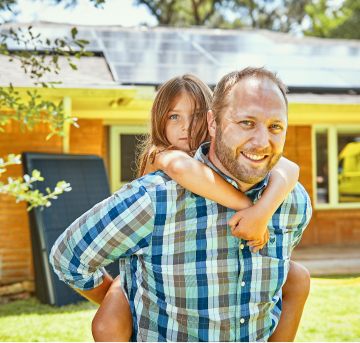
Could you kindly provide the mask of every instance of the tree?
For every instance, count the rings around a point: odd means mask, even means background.
[[[235,28],[248,27],[275,30],[278,31],[289,32],[294,26],[299,25],[306,15],[305,6],[312,1],[310,0],[225,0],[135,0],[137,5],[143,4],[147,6],[152,14],[156,17],[160,25],[182,26],[199,25],[204,25],[214,28]],[[235,19],[229,20],[227,14],[229,11],[233,14],[237,15]]]
[[[304,31],[304,35],[328,38],[360,39],[360,31],[359,27],[360,19],[360,2],[357,0],[346,0],[340,8],[334,9],[329,6],[327,0],[320,0],[316,3],[308,4],[305,9],[311,20],[311,27],[307,30]]]
[[[137,0],[134,2],[138,5],[143,4],[147,6],[151,13],[155,16],[158,21],[159,25],[177,26],[206,25],[217,10],[217,5],[221,4],[223,0]]]
[[[232,1],[227,1],[226,5],[233,10],[246,25],[253,28],[266,29],[277,31],[288,32],[295,26],[300,24],[305,16],[306,16],[305,5],[312,0],[280,0],[282,1],[274,0],[234,0]]]
[[[60,69],[58,61],[60,55],[66,56],[71,67],[76,70],[76,66],[73,62],[73,58],[79,59],[83,55],[92,55],[92,53],[84,51],[85,45],[90,43],[86,40],[76,39],[77,29],[73,28],[71,32],[72,38],[64,37],[51,40],[42,38],[40,34],[33,34],[31,25],[27,30],[10,28],[8,33],[1,33],[0,38],[0,54],[8,56],[10,62],[15,59],[19,60],[25,73],[29,73],[35,84],[44,87],[51,87],[60,82],[42,82],[41,78],[47,73],[54,71],[57,75]],[[32,93],[28,90],[29,101],[25,102],[18,94],[10,83],[9,87],[0,87],[0,110],[5,108],[12,110],[0,114],[0,134],[5,124],[11,120],[21,121],[21,127],[24,132],[26,126],[30,131],[39,122],[48,123],[51,131],[47,138],[48,140],[53,135],[65,136],[64,125],[67,122],[76,126],[76,118],[72,118],[66,115],[62,102],[58,104],[42,99],[36,90]],[[51,205],[50,199],[56,199],[57,195],[71,190],[70,184],[63,181],[58,182],[54,190],[47,189],[47,195],[31,190],[33,181],[44,181],[39,171],[34,170],[31,176],[27,175],[16,180],[9,177],[7,185],[0,181],[0,193],[15,197],[16,201],[26,201],[30,204],[28,210],[34,207]],[[21,163],[20,155],[10,154],[6,161],[0,157],[0,176],[5,172],[8,165]],[[13,11],[13,6],[18,2],[15,0],[0,1],[0,11]],[[18,43],[22,50],[18,51],[9,51],[7,42],[11,39]],[[97,6],[105,0],[90,0]],[[68,4],[77,2],[73,0],[64,0]],[[40,55],[39,50],[45,50]],[[76,51],[71,47],[77,46]]]

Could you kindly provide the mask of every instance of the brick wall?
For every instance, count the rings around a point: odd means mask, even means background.
[[[360,243],[360,210],[314,210],[312,218],[308,227],[305,231],[303,237],[299,246],[316,245],[351,245]],[[312,201],[313,192],[312,177],[312,139],[310,126],[289,126],[287,136],[284,152],[284,156],[298,164],[300,167],[300,181],[310,195]]]
[[[32,279],[34,275],[31,246],[30,231],[28,216],[26,209],[27,205],[23,202],[16,204],[14,198],[0,194],[0,254],[2,257],[2,267],[0,284],[12,283],[13,282]],[[54,135],[50,140],[46,141],[46,137],[49,132],[47,124],[38,124],[33,131],[27,130],[23,133],[18,122],[12,121],[4,126],[5,132],[0,132],[0,157],[5,158],[11,153],[19,154],[23,152],[37,152],[62,153],[62,139]],[[90,154],[103,155],[103,149],[104,130],[102,124],[102,120],[87,120],[83,119],[78,121],[80,128],[71,127],[70,136],[70,153],[77,154]],[[1,181],[6,182],[8,176],[15,178],[19,177],[23,175],[22,165],[15,165],[7,168],[7,172],[1,177]]]

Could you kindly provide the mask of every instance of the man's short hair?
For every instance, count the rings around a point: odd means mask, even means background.
[[[229,104],[228,96],[230,92],[236,83],[243,79],[247,77],[254,77],[262,79],[266,78],[274,83],[278,86],[284,97],[286,105],[286,111],[288,111],[288,101],[286,96],[288,89],[282,81],[277,76],[277,72],[272,72],[268,70],[264,67],[259,68],[253,67],[247,67],[247,68],[237,71],[230,72],[221,79],[215,88],[212,103],[211,109],[213,113],[216,123],[220,123],[221,121],[222,112]]]

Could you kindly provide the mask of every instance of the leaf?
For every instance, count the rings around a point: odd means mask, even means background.
[[[46,138],[46,140],[49,140],[54,134],[55,133],[50,133]]]
[[[77,66],[71,63],[69,63],[73,70],[77,70]]]
[[[92,52],[87,51],[83,52],[85,54],[83,55],[90,56],[94,56],[94,53]]]
[[[89,44],[89,41],[81,39],[79,39],[76,41],[86,45]]]
[[[71,31],[72,37],[74,40],[76,36],[76,35],[78,32],[75,26],[74,29],[73,27]]]
[[[21,124],[21,129],[23,133],[25,132],[25,128],[23,124]]]
[[[53,56],[53,62],[56,63],[58,62],[58,59],[59,55],[57,54]]]

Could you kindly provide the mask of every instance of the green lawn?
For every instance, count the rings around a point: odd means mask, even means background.
[[[345,341],[360,341],[360,278],[353,276],[340,277],[336,276],[322,279],[313,279],[310,294],[296,340],[300,342],[305,341],[315,342],[326,341],[332,342]],[[40,304],[34,299],[23,300],[0,306],[0,341],[92,341],[90,326],[97,307],[88,302],[57,308],[46,305]]]
[[[350,277],[342,278],[336,275],[330,279],[312,279],[310,295],[306,304],[301,323],[297,334],[296,341],[321,342],[327,341],[330,342],[360,342],[360,279],[358,275],[355,277]]]

